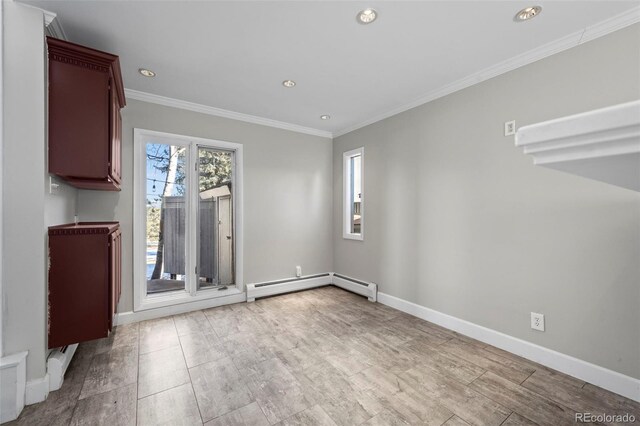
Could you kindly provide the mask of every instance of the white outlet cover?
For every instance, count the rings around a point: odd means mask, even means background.
[[[509,121],[504,123],[504,134],[505,136],[509,136],[514,135],[516,130],[515,127],[515,121]]]
[[[49,176],[49,194],[50,194],[54,195],[59,193],[60,191],[60,184],[51,176]]]
[[[531,312],[531,328],[538,331],[545,331],[545,327],[544,316],[543,314]]]

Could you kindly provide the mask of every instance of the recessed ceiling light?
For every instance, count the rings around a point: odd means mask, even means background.
[[[377,19],[377,11],[371,8],[367,8],[359,12],[357,16],[357,21],[361,24],[366,25],[364,24],[369,24],[373,22]]]
[[[329,115],[322,115],[319,117],[323,120],[328,120],[332,117]]]
[[[155,77],[156,73],[150,70],[144,68],[140,68],[138,71],[140,74],[146,77]]]
[[[295,86],[296,85],[295,81],[291,80],[286,80],[282,82],[283,86],[288,87],[286,88],[291,88]]]
[[[531,6],[533,7],[528,7],[518,12],[515,17],[515,20],[519,22],[529,20],[533,18],[539,14],[541,12],[542,8],[541,6]]]

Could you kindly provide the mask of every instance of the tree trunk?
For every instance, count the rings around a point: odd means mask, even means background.
[[[161,278],[163,259],[163,254],[164,240],[163,229],[165,208],[164,207],[164,200],[161,204],[159,228],[158,246],[157,249],[155,264],[151,277],[152,280]]]

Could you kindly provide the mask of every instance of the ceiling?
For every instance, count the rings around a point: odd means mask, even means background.
[[[339,134],[418,103],[426,96],[476,73],[637,7],[639,2],[595,1],[533,1],[544,8],[539,16],[527,22],[515,22],[513,18],[520,8],[533,4],[519,1],[371,1],[260,1],[196,2],[174,1],[24,1],[55,13],[69,40],[120,55],[125,88]],[[367,6],[378,10],[379,18],[370,25],[357,24],[355,15]],[[156,71],[156,78],[143,78],[137,70],[142,67]],[[285,88],[281,82],[287,79],[297,81],[295,88]],[[331,120],[320,120],[322,114],[330,114]]]

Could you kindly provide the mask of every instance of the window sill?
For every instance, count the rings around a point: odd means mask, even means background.
[[[352,234],[344,233],[343,235],[343,239],[362,241],[363,241],[363,235],[361,234]]]

